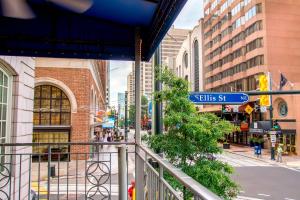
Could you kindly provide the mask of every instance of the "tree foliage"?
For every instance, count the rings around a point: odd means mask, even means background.
[[[199,114],[196,110],[194,104],[189,101],[188,97],[189,93],[187,81],[174,75],[168,70],[164,69],[160,78],[164,86],[162,91],[156,93],[154,98],[164,103],[164,124],[167,130],[165,134],[149,136],[147,141],[152,149],[161,151],[172,164],[181,169],[200,183],[224,199],[232,199],[237,195],[238,186],[229,178],[234,169],[227,164],[217,160],[210,159],[210,155],[214,154],[218,154],[222,151],[218,146],[218,140],[223,139],[226,134],[231,133],[234,127],[231,123],[221,119],[215,115],[210,113],[205,113]],[[172,183],[176,185],[174,181]]]
[[[143,119],[144,115],[147,115],[148,111],[148,100],[146,96],[142,96],[141,101],[141,119]],[[135,122],[135,105],[130,105],[129,108],[129,119],[130,123],[129,124],[133,126],[134,126]]]
[[[135,123],[135,106],[134,105],[130,105],[129,108],[129,125],[133,126]]]

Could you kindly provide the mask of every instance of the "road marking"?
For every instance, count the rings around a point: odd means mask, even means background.
[[[262,196],[268,197],[272,195],[267,194],[263,194],[261,193],[257,195]]]
[[[237,199],[235,200],[265,200],[263,199],[256,198],[244,196],[237,196]]]
[[[289,198],[285,198],[285,200],[294,200],[296,199]]]

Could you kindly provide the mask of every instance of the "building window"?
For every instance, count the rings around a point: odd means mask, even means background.
[[[12,98],[11,89],[11,77],[3,70],[2,70],[0,66],[0,143],[8,143],[10,140],[10,129],[9,131],[10,125],[10,116],[9,116],[11,104],[10,106],[11,101],[12,103],[11,96]],[[7,147],[0,147],[0,166],[1,166],[1,164],[5,163],[5,157],[4,155],[9,152],[8,151]],[[4,170],[0,167],[0,170],[0,171]]]
[[[188,79],[188,75],[186,75],[185,78],[186,81],[190,81]]]
[[[33,124],[34,122],[33,141],[35,143],[65,143],[70,141],[71,108],[70,103],[68,98],[64,92],[60,89],[54,86],[48,85],[43,85],[35,87],[34,98],[34,109]],[[67,154],[69,151],[69,145],[61,145],[57,146],[53,145],[51,148],[53,152],[63,153],[60,158],[63,160],[67,159]],[[49,152],[47,146],[33,146],[33,152],[41,154]]]
[[[70,125],[71,115],[71,109],[70,102],[68,98],[64,92],[60,89],[54,86],[45,85],[35,87],[34,98],[34,119],[33,121],[34,125]]]
[[[199,45],[197,39],[194,43],[194,69],[195,69],[194,73],[195,89],[194,87],[195,91],[199,91]]]
[[[288,113],[288,107],[286,102],[282,100],[283,101],[279,102],[278,107],[278,112],[281,117],[286,117]]]
[[[183,56],[183,66],[186,68],[188,68],[188,54],[186,51]]]

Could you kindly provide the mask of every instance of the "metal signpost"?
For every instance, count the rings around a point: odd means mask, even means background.
[[[189,97],[190,101],[191,101],[196,104],[244,104],[248,102],[249,101],[249,97],[247,94],[243,93],[212,93],[200,92],[196,92],[194,93],[190,93]]]

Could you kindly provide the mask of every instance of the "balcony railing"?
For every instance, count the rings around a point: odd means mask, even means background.
[[[0,144],[1,151],[0,160],[0,199],[16,200],[19,199],[77,199],[127,199],[127,192],[130,181],[134,179],[135,163],[134,159],[141,159],[144,163],[144,192],[145,200],[179,200],[183,199],[182,192],[175,189],[164,179],[164,172],[168,172],[171,175],[189,191],[193,194],[195,200],[217,200],[221,199],[178,169],[173,166],[167,161],[144,146],[138,146],[133,143],[115,142],[107,142],[105,143],[35,143],[11,144]]]

